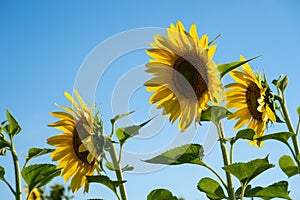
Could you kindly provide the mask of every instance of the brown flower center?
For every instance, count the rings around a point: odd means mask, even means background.
[[[186,60],[185,58],[181,57],[180,57],[175,61],[174,65],[174,69],[178,71],[180,74],[177,74],[179,73],[173,73],[173,79],[176,86],[176,88],[182,95],[187,97],[191,97],[195,94],[197,98],[198,99],[200,99],[203,94],[208,91],[208,78],[206,62],[202,59],[198,59],[194,61],[196,59],[190,59]],[[187,89],[188,87],[180,75],[181,74],[187,82],[188,81],[194,92],[194,94],[191,94]]]
[[[246,93],[246,102],[249,110],[253,118],[259,121],[262,121],[262,112],[259,112],[257,109],[259,105],[258,100],[261,97],[260,90],[256,84],[257,83],[251,82],[248,86]]]
[[[77,157],[83,162],[85,163],[89,163],[88,162],[87,158],[89,154],[89,151],[79,152],[79,148],[82,143],[82,142],[80,141],[88,136],[88,132],[86,130],[83,125],[86,124],[84,120],[79,120],[76,124],[73,135],[73,148]]]

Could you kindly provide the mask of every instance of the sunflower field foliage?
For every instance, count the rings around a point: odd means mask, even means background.
[[[291,199],[289,192],[289,178],[300,175],[299,129],[300,123],[300,106],[297,111],[289,111],[285,94],[288,84],[288,76],[281,75],[269,83],[265,73],[252,70],[249,62],[258,57],[248,59],[241,55],[238,61],[220,64],[214,61],[214,55],[217,48],[217,40],[220,35],[212,39],[206,34],[199,35],[196,25],[192,24],[188,30],[179,20],[166,29],[166,35],[154,35],[154,40],[146,52],[150,59],[145,66],[145,71],[152,77],[144,82],[145,89],[152,94],[150,98],[144,100],[162,110],[162,115],[166,116],[171,124],[177,124],[181,134],[189,134],[184,132],[192,125],[199,125],[200,130],[203,123],[212,123],[218,131],[218,141],[221,154],[219,159],[223,160],[223,165],[216,170],[203,160],[206,151],[202,145],[197,143],[182,145],[143,161],[155,165],[193,165],[206,168],[212,176],[199,176],[199,181],[192,190],[196,189],[205,194],[207,199],[216,200],[226,199],[230,200],[255,199]],[[75,88],[73,94],[65,92],[65,96],[71,104],[65,106],[57,105],[60,110],[49,113],[58,120],[48,125],[57,129],[58,133],[39,145],[48,147],[36,147],[30,148],[24,158],[25,165],[21,167],[19,161],[20,157],[14,142],[15,137],[22,133],[22,129],[15,117],[6,109],[6,117],[0,125],[0,156],[11,156],[14,168],[15,180],[7,180],[5,174],[8,169],[0,166],[0,181],[7,186],[16,200],[21,200],[24,192],[27,200],[54,199],[73,199],[81,187],[84,193],[88,193],[90,183],[96,183],[113,192],[118,200],[135,199],[128,196],[126,190],[126,182],[130,181],[123,177],[125,172],[134,170],[134,166],[121,166],[123,148],[127,141],[136,136],[152,119],[124,127],[116,127],[116,122],[121,119],[130,116],[134,111],[117,115],[111,121],[110,133],[104,133],[103,124],[100,111],[96,103],[88,106]],[[244,140],[254,148],[263,148],[265,143],[279,142],[282,147],[289,149],[290,155],[279,155],[278,163],[270,163],[267,155],[261,158],[254,158],[246,162],[234,162],[234,145]],[[274,167],[279,167],[286,176],[286,179],[264,185],[257,185],[252,181]],[[184,198],[175,196],[172,192],[164,188],[153,188],[144,198],[148,200],[178,200]],[[231,137],[226,136],[223,124],[225,120],[233,120],[235,125],[231,129],[235,136]],[[285,124],[287,129],[281,132],[269,133],[267,128],[278,123]],[[32,160],[44,155],[49,156],[49,163],[36,163],[32,164]],[[69,185],[66,189],[63,185],[51,183],[52,179],[59,176]],[[299,119],[297,124],[293,124],[289,113],[298,114]]]

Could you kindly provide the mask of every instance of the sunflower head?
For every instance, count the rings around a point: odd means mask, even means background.
[[[210,46],[208,42],[208,36],[205,34],[199,38],[197,32],[195,23],[191,27],[188,34],[181,22],[179,21],[175,24],[171,24],[167,31],[167,37],[159,35],[155,35],[155,42],[151,43],[152,48],[146,51],[152,59],[146,65],[148,73],[155,76],[144,84],[149,92],[154,92],[149,101],[152,104],[157,103],[157,108],[163,108],[163,115],[169,115],[169,120],[173,123],[178,118],[180,118],[178,125],[181,131],[186,130],[193,120],[201,121],[200,120],[202,110],[207,109],[209,101],[215,104],[222,99],[220,94],[222,90],[221,83],[218,77],[218,71],[216,65],[212,60],[216,49],[216,45]]]
[[[47,143],[58,148],[51,154],[52,161],[58,161],[58,165],[57,168],[62,169],[61,176],[64,176],[64,181],[68,181],[71,177],[71,187],[73,192],[76,192],[81,186],[85,185],[84,192],[87,192],[89,184],[86,180],[86,176],[93,175],[96,169],[100,174],[99,164],[103,156],[104,138],[102,134],[102,125],[99,129],[99,123],[102,123],[98,116],[99,115],[93,116],[93,110],[86,105],[76,90],[74,90],[75,95],[79,104],[77,103],[69,93],[65,92],[65,96],[71,103],[73,108],[62,106],[58,106],[65,111],[61,112],[51,112],[50,114],[55,117],[59,118],[59,121],[49,124],[50,127],[54,127],[63,132],[64,133],[48,138]],[[97,143],[97,149],[94,148]]]
[[[262,81],[261,75],[253,72],[248,62],[241,67],[241,70],[234,70],[230,72],[231,77],[237,82],[231,83],[224,87],[230,89],[226,91],[226,99],[227,103],[225,107],[237,109],[229,119],[239,119],[235,125],[234,129],[236,130],[245,125],[248,124],[248,128],[253,129],[256,133],[255,138],[259,137],[263,135],[266,128],[267,123],[270,121],[276,121],[276,117],[269,105],[270,103],[270,98],[267,85],[264,81]],[[257,146],[262,147],[263,143],[256,140],[250,143]],[[245,61],[245,59],[242,55],[240,58],[241,61]]]

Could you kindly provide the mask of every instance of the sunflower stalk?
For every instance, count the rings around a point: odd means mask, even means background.
[[[121,195],[121,199],[123,200],[127,200],[127,197],[125,185],[124,183],[122,171],[120,165],[119,159],[116,152],[117,152],[115,146],[113,142],[109,141],[110,142],[107,142],[109,154],[110,154],[116,175],[118,181],[122,182],[119,187],[119,190]]]
[[[299,147],[298,136],[294,129],[293,125],[291,121],[290,117],[286,104],[284,96],[284,94],[282,94],[282,99],[279,101],[281,105],[283,114],[283,117],[286,123],[287,127],[290,132],[294,133],[293,137],[292,135],[292,140],[296,156],[297,154],[298,156],[300,152],[299,151]]]
[[[230,160],[229,160],[227,148],[226,144],[226,140],[223,128],[221,121],[217,123],[216,122],[216,126],[218,131],[220,144],[223,157],[223,161],[225,166],[227,166],[230,164]],[[227,189],[228,195],[230,200],[235,200],[234,187],[233,180],[231,174],[228,172],[226,172],[227,186],[228,186]]]
[[[20,167],[17,154],[14,145],[13,141],[13,137],[14,136],[10,135],[11,147],[11,151],[14,165],[15,177],[15,185],[16,183],[15,194],[16,200],[22,200],[22,193],[21,180],[21,176]]]

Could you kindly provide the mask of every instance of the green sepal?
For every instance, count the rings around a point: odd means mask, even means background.
[[[256,56],[256,57],[249,59],[245,61],[237,61],[229,63],[223,64],[219,64],[217,67],[220,73],[220,78],[222,78],[228,73],[238,67],[242,65],[259,57],[261,56]]]
[[[191,164],[195,164],[204,166],[206,164],[202,161],[203,155],[203,148],[201,145],[197,144],[186,144],[167,151],[151,159],[143,161],[148,163],[157,164],[172,165]]]
[[[178,200],[178,198],[172,194],[169,190],[165,189],[154,189],[156,190],[152,190],[147,196],[147,200]]]
[[[269,169],[274,167],[274,165],[269,163],[268,158],[267,156],[266,158],[260,159],[251,160],[251,161],[244,163],[245,162],[234,163],[230,165],[224,166],[223,169],[229,173],[230,173],[236,177],[243,185],[248,185],[250,182],[252,180],[260,174],[264,172]]]
[[[206,177],[207,178],[203,178],[198,182],[197,187],[200,191],[206,193],[206,195],[209,199],[214,200],[220,200],[226,198],[225,194],[224,193],[223,189],[218,182],[210,178]]]
[[[281,169],[289,178],[295,175],[300,174],[299,168],[296,165],[291,157],[287,155],[282,155],[284,156],[280,157],[279,161],[279,165]]]

